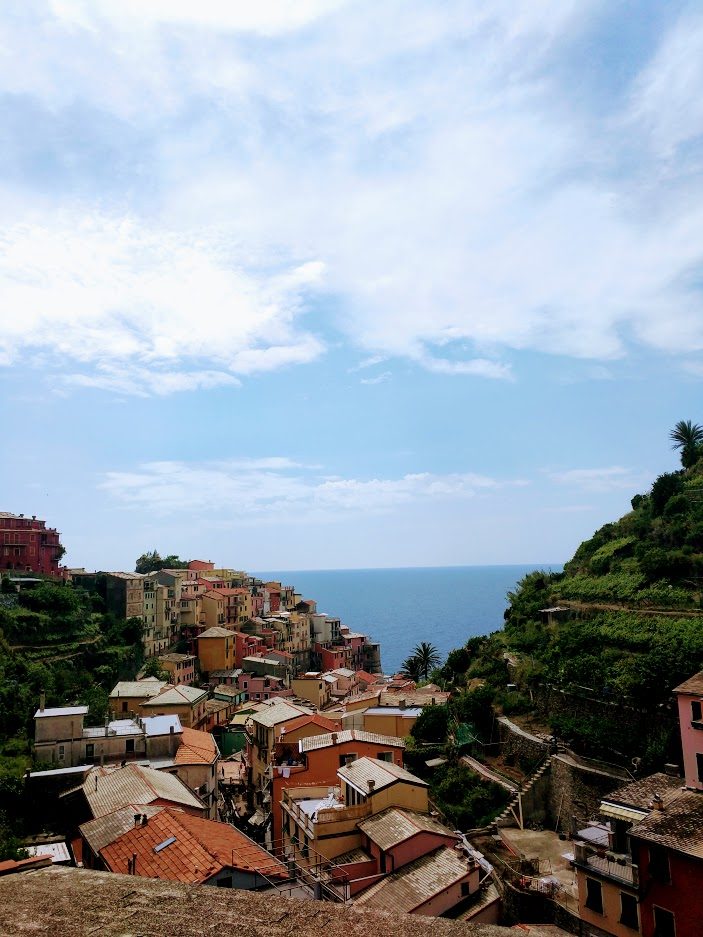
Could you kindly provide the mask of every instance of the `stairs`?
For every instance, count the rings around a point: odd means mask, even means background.
[[[553,756],[549,755],[520,787],[501,814],[495,818],[494,823],[498,826],[512,826],[515,822],[521,828],[523,828],[522,814],[520,807],[521,798],[530,792],[534,786],[550,768]]]

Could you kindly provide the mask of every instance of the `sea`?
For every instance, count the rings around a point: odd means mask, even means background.
[[[533,565],[510,565],[304,571],[266,571],[253,574],[260,578],[294,586],[297,592],[317,601],[318,610],[340,618],[342,623],[381,643],[382,668],[385,673],[396,672],[418,643],[425,641],[432,643],[444,658],[450,650],[462,646],[469,637],[488,634],[502,627],[507,595],[524,575],[537,568],[560,570],[561,564]]]

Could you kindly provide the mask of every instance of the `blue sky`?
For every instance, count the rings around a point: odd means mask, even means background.
[[[251,569],[564,562],[583,538],[628,508],[630,496],[678,463],[667,436],[677,419],[702,420],[703,365],[703,11],[698,3],[565,0],[466,2],[263,0],[255,4],[187,0],[21,0],[0,10],[0,388],[2,509],[42,516],[62,531],[69,565],[130,569],[137,554],[152,548]]]

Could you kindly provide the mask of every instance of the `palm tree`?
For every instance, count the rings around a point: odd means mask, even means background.
[[[673,444],[672,448],[680,450],[683,468],[690,468],[700,456],[700,448],[703,443],[703,427],[698,424],[694,424],[689,420],[685,421],[680,420],[669,434]]]
[[[401,672],[403,675],[416,682],[420,681],[422,674],[420,660],[414,656],[409,656],[403,663],[401,667]]]
[[[413,657],[418,661],[420,675],[427,679],[431,671],[439,666],[441,662],[441,655],[435,646],[427,642],[421,642],[413,650]]]

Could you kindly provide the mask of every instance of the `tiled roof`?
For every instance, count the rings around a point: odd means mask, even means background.
[[[181,705],[183,704],[192,705],[207,697],[207,691],[195,687],[184,685],[180,685],[172,687],[161,694],[157,698],[151,699],[141,705],[146,706]]]
[[[165,681],[161,681],[152,679],[146,679],[138,681],[119,681],[112,690],[109,695],[111,699],[123,697],[139,697],[150,698],[159,694],[163,688],[168,685]]]
[[[182,937],[199,934],[276,937],[289,933],[299,937],[408,937],[517,937],[515,931],[489,925],[473,925],[446,919],[403,915],[390,908],[380,912],[362,907],[354,908],[341,903],[295,900],[275,894],[200,886],[54,865],[28,874],[0,878],[1,929],[15,937],[36,937],[40,935],[69,935],[73,937],[124,937],[126,933]]]
[[[703,670],[688,679],[672,690],[675,693],[680,693],[698,695],[703,695]]]
[[[39,868],[45,866],[51,865],[53,861],[50,855],[41,854],[18,860],[6,860],[0,861],[0,876],[16,872]]]
[[[286,733],[291,733],[308,725],[313,725],[327,730],[330,732],[335,731],[339,725],[339,720],[334,720],[318,714],[313,715],[302,715],[287,722],[281,727],[281,731],[285,730]]]
[[[616,790],[603,799],[604,802],[624,805],[639,810],[648,810],[655,794],[661,795],[665,801],[680,791],[682,782],[680,778],[659,772],[634,781]]]
[[[433,897],[456,883],[467,879],[471,869],[465,858],[452,849],[443,847],[437,851],[415,860],[369,888],[356,899],[355,904],[365,907],[386,910],[390,908],[399,911],[410,912],[426,903]]]
[[[218,749],[214,738],[211,733],[190,728],[182,727],[182,743],[176,751],[175,764],[212,764],[218,757]]]
[[[427,832],[449,837],[456,838],[451,830],[439,821],[429,815],[418,813],[414,811],[391,807],[359,823],[359,828],[375,843],[383,850],[391,848],[422,832]]]
[[[349,729],[327,734],[307,737],[300,740],[299,744],[301,753],[356,741],[381,745],[389,747],[405,749],[405,742],[401,739],[394,736],[386,736],[355,729]]]
[[[424,781],[402,768],[390,762],[385,762],[367,757],[363,757],[339,769],[338,776],[366,795],[368,791],[368,780],[374,781],[374,790],[377,791],[398,781],[402,781],[423,787],[429,786]]]
[[[88,775],[83,783],[82,788],[94,817],[103,816],[129,804],[151,804],[160,800],[203,811],[205,805],[174,775],[137,764],[129,764],[116,769],[96,768]]]
[[[213,626],[198,635],[198,639],[206,638],[227,637],[234,637],[235,632],[219,626]]]
[[[703,858],[703,793],[688,790],[680,791],[666,802],[662,810],[654,809],[643,819],[629,830],[630,835],[674,850],[698,858]]]
[[[125,873],[128,869],[128,862],[136,854],[136,875],[190,883],[204,882],[224,869],[232,868],[243,872],[260,872],[268,878],[287,879],[285,866],[231,825],[215,821],[192,817],[179,811],[168,808],[151,818],[146,825],[134,827],[112,843],[102,849],[101,854],[111,871]]]
[[[150,818],[165,808],[160,806],[130,804],[103,816],[101,816],[82,824],[79,828],[82,836],[86,840],[96,857],[101,849],[135,826],[135,815],[145,814]]]
[[[301,715],[312,715],[313,711],[308,708],[291,704],[286,702],[282,699],[276,698],[273,702],[252,716],[253,721],[269,728],[292,719],[296,718]]]

